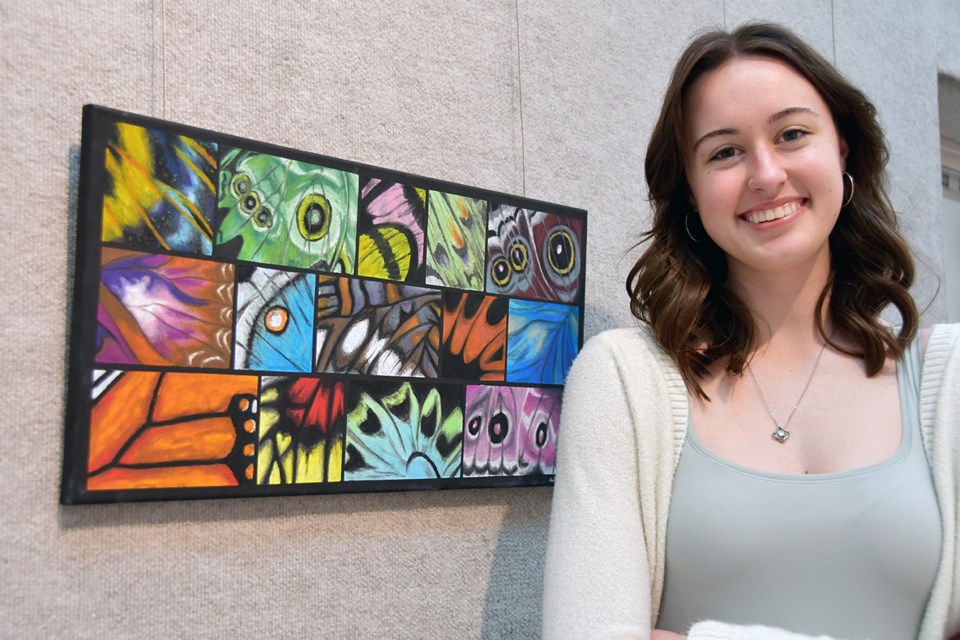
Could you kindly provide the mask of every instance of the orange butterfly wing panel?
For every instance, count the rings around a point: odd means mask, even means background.
[[[87,490],[116,490],[231,486],[252,482],[255,474],[255,443],[258,413],[258,378],[254,376],[196,373],[127,371],[98,371],[95,375],[87,475]]]

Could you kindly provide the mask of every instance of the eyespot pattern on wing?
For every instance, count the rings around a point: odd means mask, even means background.
[[[313,341],[313,311],[317,275],[241,265],[237,267],[237,294],[238,304],[234,358],[234,368],[267,371],[311,371],[311,356]]]
[[[562,390],[555,388],[467,385],[465,416],[467,427],[464,437],[463,476],[505,476],[555,473],[556,439],[559,423]]]
[[[548,301],[571,303],[578,301],[582,253],[580,243],[582,220],[503,205],[491,211],[488,232],[486,290],[490,293],[528,297]]]
[[[271,155],[239,149],[230,149],[224,153],[220,175],[220,194],[216,240],[213,254],[223,257],[280,266],[288,266],[334,272],[353,273],[355,264],[358,184],[359,178],[357,174]]]

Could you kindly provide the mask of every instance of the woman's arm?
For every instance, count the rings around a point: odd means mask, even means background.
[[[811,636],[793,633],[782,629],[756,625],[736,625],[723,623],[715,621],[705,621],[692,625],[686,640],[840,640],[826,636]]]
[[[651,621],[650,576],[640,516],[636,443],[623,381],[608,343],[602,336],[589,341],[572,367],[566,383],[559,436],[557,468],[546,557],[543,609],[543,640],[628,639],[649,637]]]
[[[781,629],[762,626],[753,626],[733,625],[712,621],[704,621],[693,626],[688,635],[684,635],[662,630],[652,630],[651,640],[837,640],[824,636],[808,636],[791,633]]]

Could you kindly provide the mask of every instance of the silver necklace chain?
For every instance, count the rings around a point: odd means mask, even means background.
[[[785,421],[781,424],[776,418],[771,410],[754,374],[752,367],[748,367],[748,371],[764,407],[769,416],[776,426],[776,428],[771,434],[772,438],[782,444],[790,437],[790,433],[786,428],[790,422],[803,399],[809,387],[816,372],[821,359],[827,345],[826,341],[822,346],[809,376],[793,408],[790,412]]]

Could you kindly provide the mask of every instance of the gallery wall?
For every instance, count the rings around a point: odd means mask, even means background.
[[[803,35],[875,100],[892,149],[890,190],[911,241],[926,260],[916,291],[928,324],[943,319],[946,306],[934,297],[944,260],[940,213],[937,73],[960,75],[960,5],[950,0],[918,0],[907,10],[892,0],[705,0],[673,1],[485,0],[481,2],[189,2],[182,0],[0,0],[0,174],[2,295],[0,383],[0,459],[4,471],[0,494],[0,635],[28,638],[280,638],[538,638],[542,567],[551,489],[536,488],[194,501],[63,507],[58,504],[82,104],[94,103],[308,151],[589,210],[586,334],[632,322],[622,289],[634,241],[649,219],[642,176],[644,149],[672,63],[692,34],[701,29],[758,19],[781,20]]]

